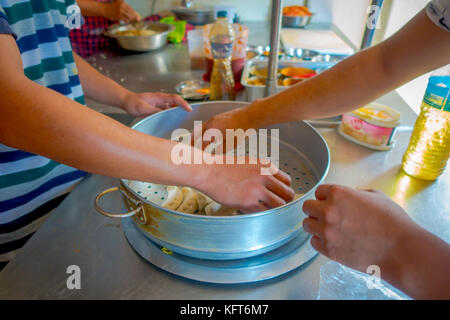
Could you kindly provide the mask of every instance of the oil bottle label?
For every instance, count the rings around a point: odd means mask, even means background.
[[[435,76],[430,78],[425,94],[424,99],[425,102],[432,107],[437,108],[437,109],[450,112],[450,76]]]
[[[211,42],[211,46],[213,54],[214,59],[223,59],[227,58],[231,56],[233,47],[233,43],[221,43]]]

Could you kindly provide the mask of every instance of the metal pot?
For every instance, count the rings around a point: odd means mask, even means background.
[[[134,36],[126,35],[120,35],[118,32],[135,29],[135,26],[131,25],[121,25],[117,24],[109,27],[105,34],[110,37],[115,38],[123,49],[134,51],[145,52],[156,50],[164,46],[167,42],[167,37],[169,33],[175,30],[174,26],[169,24],[154,22],[149,22],[143,21],[138,24],[142,24],[142,29],[155,31],[158,33],[151,35]]]
[[[176,16],[179,20],[184,20],[188,23],[194,25],[205,25],[209,23],[214,22],[214,10],[209,8],[193,8],[180,7],[176,8],[173,8],[172,11]]]
[[[280,168],[285,171],[290,171],[293,186],[297,192],[304,193],[302,197],[281,207],[258,213],[222,217],[187,214],[162,208],[156,201],[143,198],[129,185],[134,182],[121,179],[119,188],[108,189],[98,195],[95,201],[95,207],[100,213],[114,217],[123,217],[132,216],[132,220],[148,238],[165,248],[190,257],[218,260],[228,260],[250,257],[267,252],[279,247],[303,232],[302,223],[305,216],[302,211],[302,205],[305,199],[313,198],[315,188],[324,180],[329,168],[330,156],[326,142],[312,126],[302,121],[291,123],[271,126],[266,129],[279,129],[280,147]],[[247,105],[243,102],[207,102],[192,105],[193,111],[188,113],[179,108],[167,110],[148,117],[135,124],[132,128],[138,131],[163,138],[170,138],[172,131],[178,128],[192,129],[194,120],[206,121],[214,115]],[[130,212],[122,214],[112,214],[101,209],[99,202],[102,195],[120,189]]]
[[[282,18],[283,27],[302,28],[306,27],[310,23],[312,18],[314,14],[310,15],[312,16],[291,16],[283,15]]]

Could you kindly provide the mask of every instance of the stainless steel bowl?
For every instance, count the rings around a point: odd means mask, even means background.
[[[314,14],[310,15],[312,16],[289,16],[283,15],[282,18],[282,23],[284,27],[301,28],[303,28],[309,24]]]
[[[205,25],[214,21],[214,10],[207,8],[190,8],[180,7],[178,8],[171,9],[178,19],[187,21],[187,23],[194,25]]]
[[[306,61],[317,61],[313,59],[316,59],[319,55],[320,57],[320,53],[314,50],[305,49],[297,48],[298,49],[291,48],[286,51],[286,56]]]
[[[124,49],[132,51],[145,52],[156,50],[164,46],[167,42],[167,35],[175,29],[173,25],[155,22],[142,22],[142,29],[155,31],[156,33],[152,35],[140,35],[136,36],[132,35],[120,35],[119,32],[136,29],[134,25],[122,25],[116,24],[107,29],[106,35],[116,39],[121,47]]]
[[[324,179],[329,169],[330,155],[326,142],[314,128],[305,122],[300,121],[292,123],[271,126],[267,129],[279,129],[280,147],[280,168],[289,171],[296,189],[300,189],[298,181],[311,181],[302,183],[304,195],[296,200],[281,207],[263,212],[233,216],[206,216],[182,213],[162,208],[157,202],[159,195],[155,195],[153,200],[144,198],[129,185],[136,182],[122,179],[120,189],[130,212],[122,214],[111,214],[100,208],[100,198],[107,193],[118,190],[119,188],[108,189],[98,195],[95,204],[96,209],[107,216],[118,217],[132,216],[132,220],[145,236],[161,246],[177,253],[196,258],[219,260],[239,259],[258,255],[276,249],[302,233],[306,242],[307,237],[302,228],[302,222],[305,216],[302,211],[302,204],[306,199],[313,198],[315,189]],[[243,102],[224,102],[201,103],[192,105],[193,111],[189,113],[180,108],[170,109],[148,117],[135,124],[132,128],[138,131],[164,138],[170,138],[173,130],[180,128],[192,130],[194,120],[206,121],[216,114],[247,105]],[[152,191],[156,189],[154,184]],[[160,192],[165,188],[159,188]]]

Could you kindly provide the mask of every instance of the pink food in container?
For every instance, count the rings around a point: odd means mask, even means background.
[[[364,107],[343,115],[341,124],[337,131],[346,138],[354,142],[369,148],[377,150],[388,150],[392,147],[395,131],[400,123],[400,114],[395,110],[387,106],[376,103],[372,103]]]

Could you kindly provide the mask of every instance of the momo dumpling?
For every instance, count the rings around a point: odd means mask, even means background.
[[[196,209],[200,212],[203,212],[208,204],[214,201],[211,198],[204,194],[200,192],[197,192],[197,199],[198,209]]]
[[[197,196],[197,192],[195,191],[191,188],[187,187],[182,187],[181,190],[183,194],[183,200],[179,207],[178,206],[177,211],[185,213],[193,213],[198,209]]]
[[[169,186],[167,187],[167,191],[168,195],[167,198],[162,205],[162,207],[168,209],[172,210],[176,210],[181,204],[183,201],[184,197],[183,193],[180,188],[179,188],[175,186]]]
[[[222,205],[214,201],[210,203],[205,207],[205,214],[209,216],[228,216],[237,215],[237,210]]]

